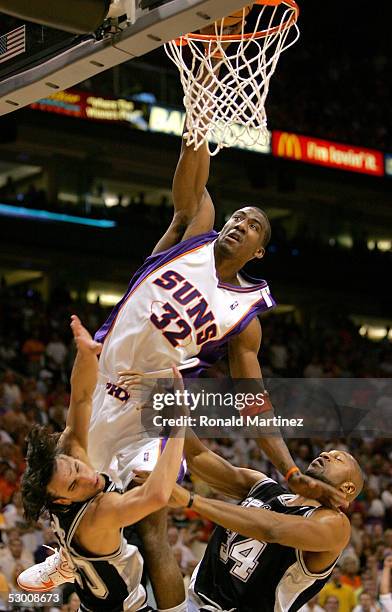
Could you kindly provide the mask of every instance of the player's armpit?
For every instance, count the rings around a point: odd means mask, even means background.
[[[206,189],[199,202],[195,201],[185,208],[174,212],[172,220],[168,228],[151,253],[156,254],[164,251],[183,241],[195,236],[211,231],[214,225],[215,213],[211,197]]]

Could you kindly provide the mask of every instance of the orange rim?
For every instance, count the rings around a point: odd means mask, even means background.
[[[177,46],[183,46],[188,44],[187,39],[204,42],[215,42],[218,40],[221,42],[239,42],[243,40],[256,39],[264,38],[280,31],[284,31],[292,26],[297,21],[300,11],[298,4],[295,0],[255,0],[253,4],[275,6],[282,4],[284,4],[293,10],[293,12],[283,24],[264,30],[248,33],[241,35],[208,35],[195,33],[191,32],[176,39],[175,42]]]

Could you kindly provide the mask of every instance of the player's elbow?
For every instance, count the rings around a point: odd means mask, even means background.
[[[262,541],[266,542],[270,544],[280,544],[282,541],[282,531],[281,527],[277,521],[274,520],[270,521],[269,519],[268,524],[264,524],[264,523],[259,526],[259,535],[258,539]]]
[[[275,526],[268,526],[264,537],[264,541],[270,544],[279,544],[281,543],[280,530]]]
[[[165,491],[161,486],[160,488],[148,489],[145,493],[145,501],[146,507],[150,508],[150,513],[155,512],[167,506],[169,502],[171,491]]]

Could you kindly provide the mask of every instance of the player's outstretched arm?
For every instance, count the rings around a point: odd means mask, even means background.
[[[185,441],[184,449],[188,467],[191,474],[200,478],[216,491],[234,499],[242,499],[255,483],[265,479],[265,475],[257,471],[233,466],[227,461],[206,447],[198,438],[191,429],[188,428]]]
[[[255,317],[242,333],[235,337],[231,341],[229,345],[229,360],[231,377],[235,380],[242,381],[250,378],[246,391],[254,390],[254,395],[257,392],[264,392],[261,369],[258,359],[258,353],[261,345],[262,333],[261,326],[259,320]],[[278,428],[274,428],[272,437],[262,436],[258,439],[258,444],[267,455],[270,460],[282,475],[286,475],[290,469],[295,468],[295,463],[284,441],[281,436]],[[267,418],[269,416],[273,417],[272,406],[267,401],[260,411]]]
[[[241,507],[217,500],[207,499],[195,494],[193,501],[192,508],[203,516],[223,527],[250,538],[268,543],[274,543],[310,552],[324,552],[336,550],[337,554],[349,543],[351,531],[349,520],[343,513],[324,508],[317,509],[310,517],[286,515],[259,508]],[[177,485],[174,490],[171,502],[173,506],[187,506],[190,500],[190,492]]]
[[[104,528],[109,524],[115,529],[120,528],[136,523],[145,517],[167,506],[180,469],[185,431],[179,433],[182,437],[169,438],[164,450],[155,467],[144,484],[129,491],[122,495],[115,494],[103,496],[95,515],[94,519],[97,525]]]
[[[270,460],[283,476],[290,475],[288,485],[293,492],[313,499],[317,499],[324,505],[335,508],[348,506],[347,500],[341,492],[327,484],[316,480],[303,474],[297,469],[285,442],[282,438],[279,427],[272,427],[270,436],[266,435],[265,429],[261,433],[257,443]],[[260,365],[258,359],[258,354],[261,344],[262,332],[259,320],[255,317],[242,333],[232,339],[229,345],[229,352],[230,372],[233,379],[252,379],[251,385],[255,388],[255,392],[264,390]],[[268,398],[261,411],[266,419],[274,417],[274,413]],[[250,388],[247,384],[246,392],[249,392]]]
[[[213,228],[215,215],[214,207],[210,196],[206,188],[209,175],[210,157],[205,144],[196,151],[192,147],[188,147],[183,140],[179,159],[173,181],[172,192],[174,207],[173,219],[168,229],[154,249],[153,254],[166,250],[178,242],[209,231]]]
[[[77,348],[77,354],[74,363],[71,376],[71,397],[66,422],[66,427],[64,435],[72,434],[82,448],[87,452],[87,443],[91,414],[93,393],[97,382],[98,362],[97,356],[100,352],[102,347],[99,343],[95,342],[87,330],[76,315],[71,316],[71,327]]]

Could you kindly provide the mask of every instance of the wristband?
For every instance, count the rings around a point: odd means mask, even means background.
[[[273,413],[273,408],[270,400],[268,392],[264,391],[262,395],[263,395],[263,403],[261,404],[255,403],[251,405],[247,405],[246,407],[241,410],[240,414],[245,417],[251,417],[256,416],[263,413],[272,411]]]
[[[300,469],[296,466],[294,466],[288,470],[284,478],[288,482],[294,473],[298,472],[299,473],[300,473]]]
[[[194,502],[194,491],[191,491],[190,493],[190,497],[187,505],[186,508],[191,508]]]

